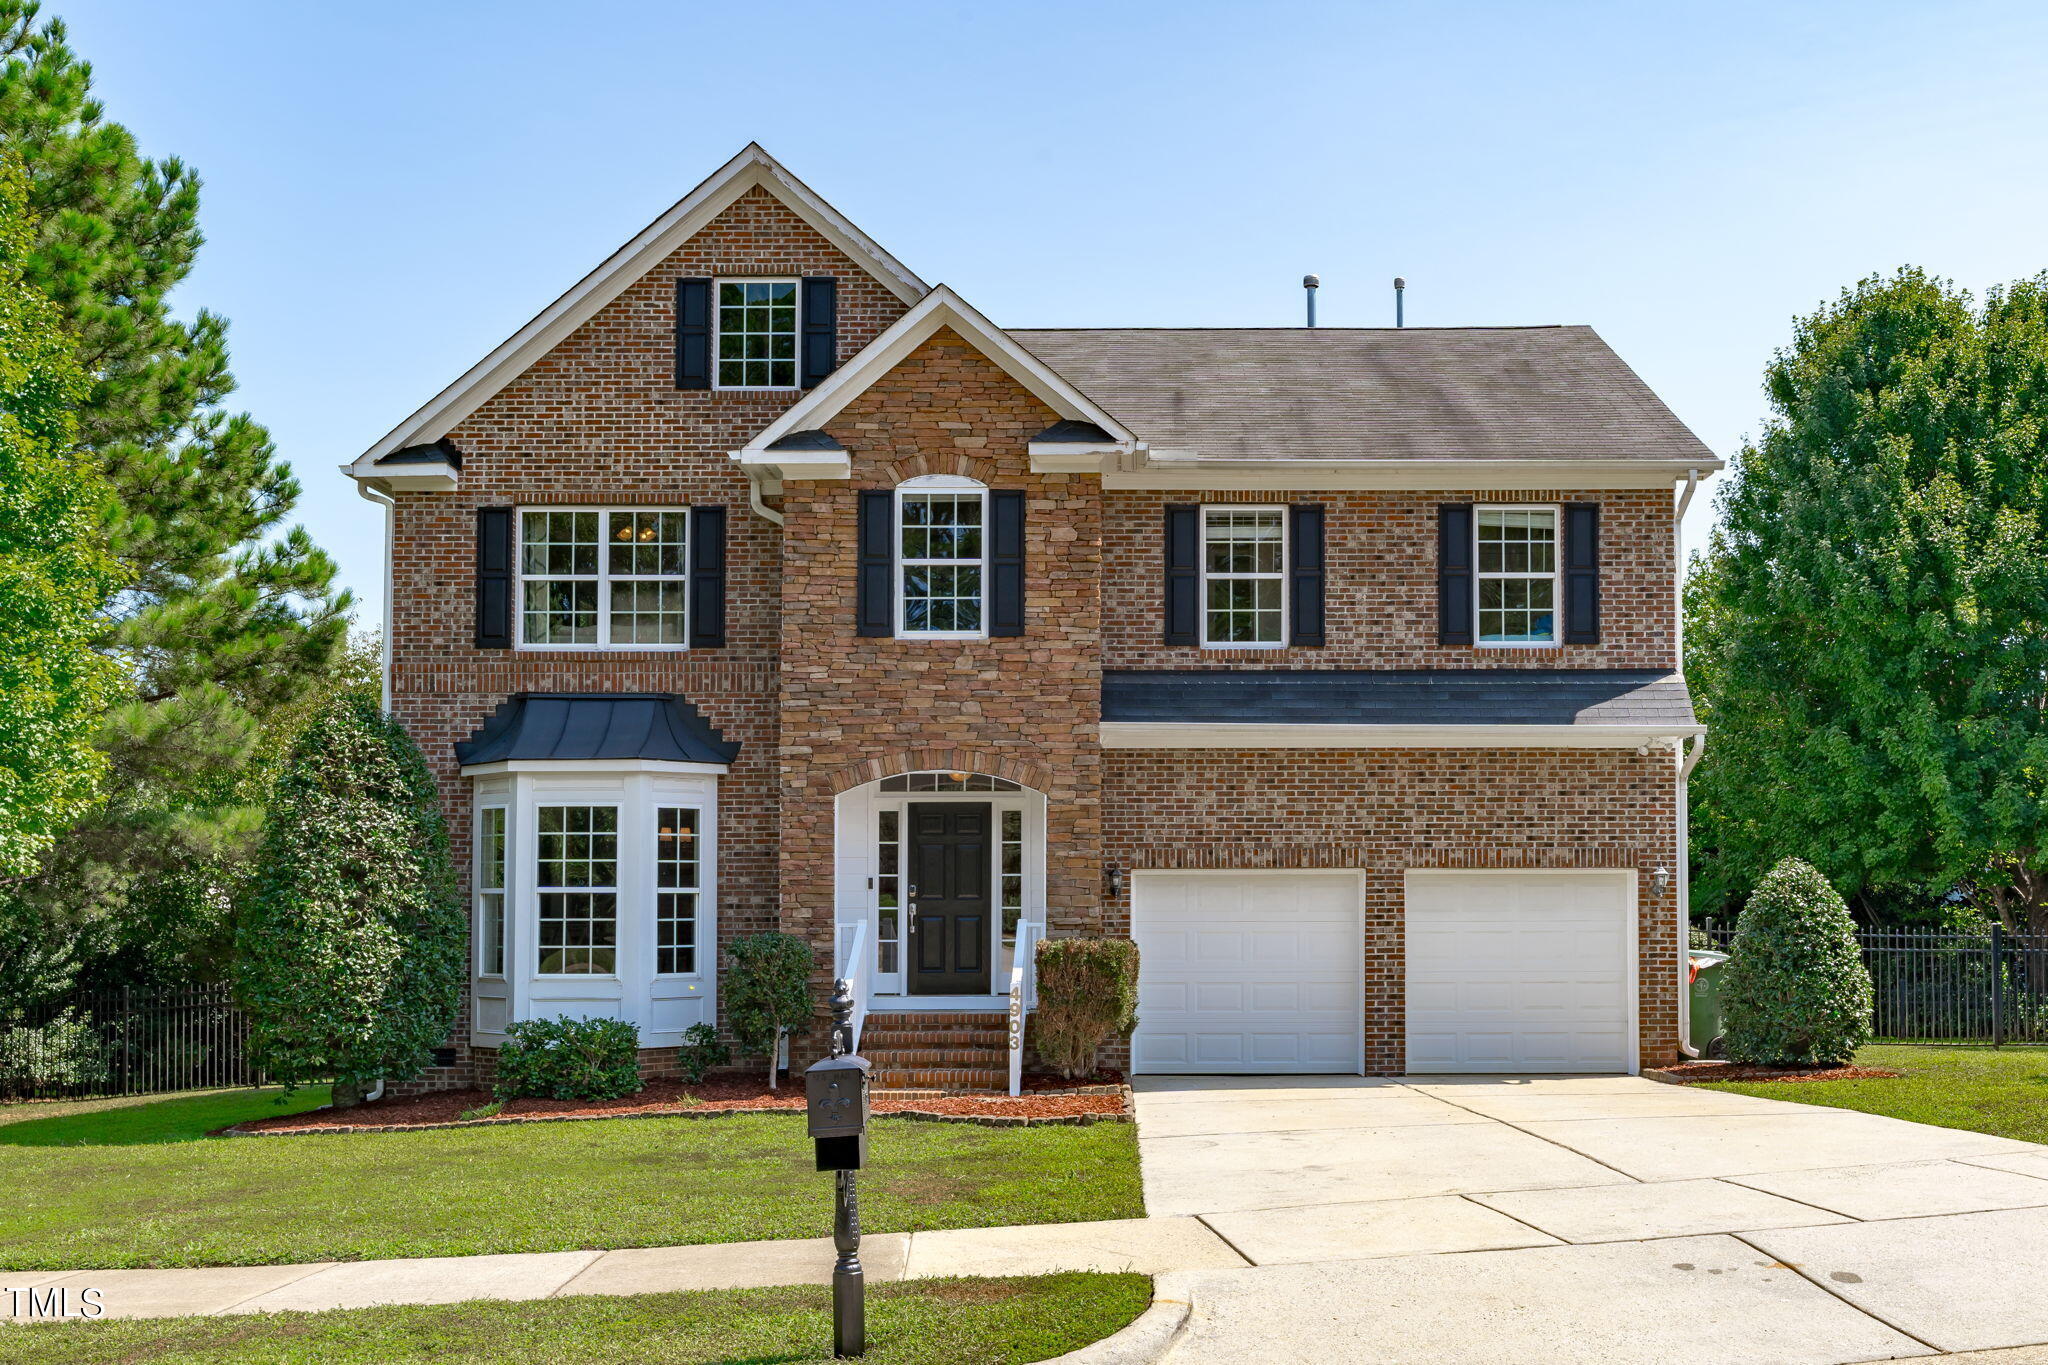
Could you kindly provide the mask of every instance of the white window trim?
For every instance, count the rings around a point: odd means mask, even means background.
[[[1476,647],[1488,649],[1522,650],[1559,648],[1562,636],[1563,597],[1562,592],[1563,525],[1561,504],[1489,503],[1475,505],[1472,526],[1472,637]],[[1553,519],[1553,569],[1549,576],[1552,581],[1552,636],[1544,641],[1487,641],[1483,639],[1480,614],[1481,584],[1487,579],[1538,579],[1545,575],[1530,573],[1482,572],[1479,567],[1479,519],[1486,512],[1549,511]]]
[[[477,979],[502,982],[508,979],[513,950],[507,939],[512,920],[511,889],[513,864],[516,858],[510,805],[501,799],[478,804],[473,822],[475,853],[473,869],[474,887],[474,971]],[[483,873],[486,860],[486,823],[488,812],[496,811],[503,820],[504,864],[499,871],[499,885],[495,888],[486,888]],[[485,896],[494,894],[499,897],[498,951],[501,965],[495,972],[484,968],[486,910]]]
[[[977,480],[959,475],[927,475],[913,478],[897,486],[893,503],[891,556],[894,633],[897,638],[921,640],[979,640],[989,638],[987,629],[990,612],[990,503],[988,487]],[[902,554],[903,534],[903,507],[906,494],[913,496],[930,493],[958,493],[977,492],[981,503],[981,554],[979,560],[905,560]],[[979,566],[982,628],[972,631],[912,630],[905,625],[904,569],[908,563],[947,567]]]
[[[1289,517],[1285,504],[1201,504],[1199,509],[1198,560],[1199,577],[1198,602],[1201,648],[1233,651],[1285,649],[1289,644],[1290,587],[1288,569],[1291,553]],[[1275,512],[1279,514],[1281,533],[1281,568],[1277,574],[1224,574],[1214,576],[1226,580],[1246,580],[1277,579],[1280,586],[1280,637],[1276,642],[1214,640],[1210,636],[1209,586],[1212,576],[1208,568],[1209,513],[1213,512]]]
[[[538,652],[673,653],[687,650],[691,627],[689,577],[690,536],[694,533],[687,505],[610,506],[606,505],[522,505],[514,508],[514,587],[513,608],[516,650]],[[682,573],[665,575],[614,575],[608,570],[611,515],[651,512],[682,513],[685,523]],[[598,572],[594,574],[528,574],[524,568],[524,520],[527,513],[580,513],[597,513],[600,517]],[[525,585],[531,581],[596,582],[599,642],[590,644],[561,644],[530,642],[525,638]],[[611,643],[611,584],[615,582],[672,582],[681,585],[683,598],[682,641],[671,644]]]
[[[802,278],[794,276],[738,276],[714,277],[711,282],[709,363],[713,390],[732,392],[801,392],[803,375],[803,337]],[[719,298],[721,286],[726,283],[741,284],[790,284],[795,286],[793,348],[795,382],[789,385],[726,385],[719,382],[720,316]]]
[[[528,869],[532,889],[526,931],[533,953],[533,977],[536,982],[551,983],[623,980],[617,967],[625,950],[623,939],[632,900],[628,892],[631,875],[626,867],[633,845],[628,829],[628,803],[618,800],[595,800],[566,796],[545,798],[535,802],[535,827],[529,841],[533,853]],[[539,879],[540,834],[538,828],[538,811],[544,808],[566,808],[611,809],[615,812],[614,827],[615,850],[613,883],[606,888],[545,886]],[[573,894],[578,891],[606,891],[612,896],[614,969],[610,972],[574,972],[546,973],[541,970],[541,897],[549,892]]]
[[[651,979],[658,980],[703,980],[707,955],[716,958],[717,944],[705,942],[705,926],[713,919],[708,913],[708,899],[715,875],[711,859],[713,846],[709,832],[713,814],[708,804],[698,799],[664,797],[658,793],[653,795],[645,813],[650,828],[649,847],[653,852],[648,869],[649,892],[646,909],[653,935]],[[664,972],[659,969],[660,897],[664,890],[659,883],[659,817],[663,809],[692,811],[695,815],[696,885],[688,889],[696,896],[693,970],[686,972]]]

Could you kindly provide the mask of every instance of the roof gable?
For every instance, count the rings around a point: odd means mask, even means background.
[[[821,428],[937,333],[948,328],[1067,422],[1091,424],[1117,443],[1135,444],[1134,435],[1073,384],[981,314],[947,286],[941,283],[856,355],[733,454],[743,466],[787,469],[788,477],[830,477],[822,461],[807,461],[800,475],[785,454],[791,450],[824,450],[819,446],[792,443],[789,438]]]
[[[384,436],[351,466],[351,472],[368,475],[370,466],[395,451],[437,441],[522,374],[655,266],[681,247],[744,194],[757,187],[771,194],[905,303],[915,303],[930,292],[925,283],[806,186],[755,142],[750,144],[473,367]]]

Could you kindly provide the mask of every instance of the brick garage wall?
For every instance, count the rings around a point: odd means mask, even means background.
[[[1099,801],[1100,491],[1094,477],[1032,474],[1026,442],[1058,417],[950,330],[941,330],[826,426],[851,453],[851,479],[789,483],[782,503],[787,520],[782,568],[782,793],[780,903],[783,929],[807,935],[825,960],[830,954],[834,913],[834,796],[843,790],[899,771],[955,768],[1007,775],[1044,792],[1048,803],[1048,900],[1053,927],[1070,931],[1096,923],[1101,893]],[[865,638],[855,635],[857,494],[925,473],[970,475],[991,487],[1026,492],[1026,632],[1022,637],[967,641]]]
[[[728,456],[794,401],[787,391],[677,391],[673,386],[674,292],[679,276],[833,275],[838,281],[838,353],[843,362],[905,311],[900,301],[766,191],[753,188],[450,433],[464,457],[459,489],[451,494],[399,494],[396,503],[392,636],[394,711],[425,751],[441,786],[456,847],[467,852],[470,836],[470,785],[457,773],[452,748],[512,692],[545,690],[677,692],[688,696],[742,753],[719,789],[721,937],[775,927],[777,874],[776,657],[780,642],[780,541],[774,527],[747,512],[748,484]],[[474,510],[480,506],[704,506],[728,508],[728,645],[720,649],[660,653],[477,650],[473,645]],[[436,1082],[463,1083],[477,1074],[465,1047],[462,1060]],[[467,1043],[466,1016],[454,1041]]]
[[[1366,874],[1366,1064],[1370,1074],[1401,1074],[1405,1056],[1403,986],[1404,872],[1411,868],[1633,868],[1639,870],[1639,1054],[1645,1067],[1677,1056],[1676,887],[1656,895],[1649,874],[1658,866],[1675,867],[1675,762],[1669,754],[1636,755],[1632,750],[1378,750],[1110,750],[1103,757],[1104,857],[1128,870],[1363,868]],[[1105,915],[1110,932],[1129,933],[1130,880]]]
[[[1112,491],[1105,494],[1104,597],[1119,606],[1105,621],[1105,668],[1179,669],[1578,668],[1675,669],[1672,491],[1653,490],[1413,491],[1186,492]],[[1544,649],[1447,647],[1437,645],[1437,506],[1446,502],[1555,504],[1587,501],[1601,504],[1602,642]],[[1327,645],[1319,648],[1209,650],[1163,644],[1163,521],[1165,505],[1197,502],[1254,504],[1319,503],[1326,508]]]

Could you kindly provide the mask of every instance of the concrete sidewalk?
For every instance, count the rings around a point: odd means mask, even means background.
[[[223,1268],[0,1273],[0,1322],[42,1320],[38,1305],[65,1304],[76,1318],[82,1291],[96,1288],[105,1319],[323,1310],[393,1304],[446,1303],[474,1299],[528,1300],[577,1295],[617,1295],[829,1282],[835,1254],[829,1238],[670,1247]],[[1162,1218],[870,1235],[861,1242],[864,1274],[870,1282],[950,1276],[1030,1275],[1070,1270],[1129,1271],[1154,1275],[1171,1269],[1240,1268],[1249,1264],[1218,1235],[1195,1218]]]

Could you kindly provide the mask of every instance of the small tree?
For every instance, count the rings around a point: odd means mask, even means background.
[[[743,1052],[766,1051],[768,1062],[768,1080],[771,1090],[777,1089],[779,1060],[783,1038],[807,1031],[814,1011],[808,982],[816,961],[810,945],[796,936],[770,931],[735,938],[727,947],[731,964],[721,984],[728,1021]]]
[[[1113,1037],[1128,1035],[1135,1026],[1139,954],[1136,944],[1126,938],[1066,938],[1040,940],[1036,957],[1037,999],[1035,1042],[1040,1055],[1068,1079],[1093,1073],[1099,1048]]]
[[[345,698],[322,712],[303,733],[274,789],[251,892],[235,929],[237,991],[251,1017],[250,1052],[255,1062],[289,1087],[332,1077],[336,1108],[351,1107],[377,1079],[407,1080],[423,1070],[456,1021],[466,974],[466,925],[434,782],[416,745],[394,721],[359,699]]]
[[[1820,871],[1799,858],[1785,858],[1764,878],[1739,918],[1722,991],[1727,1054],[1732,1061],[1776,1066],[1846,1063],[1869,1037],[1873,992],[1846,903]]]

